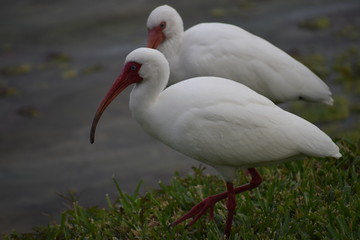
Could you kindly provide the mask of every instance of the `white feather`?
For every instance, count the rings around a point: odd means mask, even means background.
[[[141,48],[136,50],[128,56],[127,61],[139,62],[146,71],[141,71],[143,80],[133,88],[130,98],[130,108],[134,117],[144,129],[149,134],[176,150],[190,157],[213,166],[221,173],[226,180],[232,180],[237,168],[247,168],[271,164],[293,159],[304,155],[320,157],[330,156],[340,158],[339,147],[324,133],[319,128],[307,121],[278,107],[268,99],[243,85],[227,79],[215,77],[200,77],[183,81],[165,89],[169,67],[163,55],[153,49]]]
[[[164,33],[166,37],[165,41],[159,45],[158,50],[162,52],[168,60],[170,65],[170,85],[188,78],[202,76],[214,76],[227,78],[244,84],[260,94],[265,96],[277,103],[301,99],[318,102],[323,102],[332,105],[333,101],[328,86],[317,76],[301,63],[267,41],[248,32],[241,28],[230,24],[212,23],[204,23],[196,25],[184,32],[182,19],[175,9],[165,5],[153,10],[148,19],[147,25],[149,29],[163,21],[168,23]]]

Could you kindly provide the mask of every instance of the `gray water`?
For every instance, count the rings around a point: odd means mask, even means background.
[[[142,192],[156,187],[159,180],[168,182],[175,170],[183,174],[191,171],[191,167],[199,163],[177,153],[146,135],[131,117],[128,107],[128,90],[116,99],[109,107],[99,123],[95,145],[89,144],[89,131],[93,115],[100,101],[120,71],[125,57],[131,50],[145,45],[147,16],[153,8],[167,2],[138,0],[117,1],[113,0],[103,1],[88,0],[51,2],[38,0],[3,0],[0,4],[0,67],[29,64],[33,67],[29,73],[16,76],[0,76],[0,82],[18,90],[17,95],[0,98],[0,233],[8,233],[14,229],[21,232],[30,231],[32,227],[48,223],[50,219],[58,219],[60,212],[66,209],[65,201],[56,194],[74,190],[81,204],[87,206],[96,205],[105,206],[105,194],[109,193],[113,200],[117,195],[112,179],[115,174],[123,190],[131,193],[139,181],[144,180]],[[315,32],[299,29],[297,25],[300,20],[326,15],[336,19],[336,24],[344,24],[357,18],[360,8],[359,1],[313,0],[299,1],[295,0],[249,1],[251,5],[241,5],[235,1],[203,1],[170,2],[184,18],[185,29],[199,22],[218,21],[235,24],[270,41],[284,50],[301,49],[302,53],[318,52],[331,56],[354,43],[335,39],[327,32]],[[53,66],[43,69],[44,58],[54,51],[69,54],[73,60],[61,68]],[[74,69],[78,71],[96,64],[103,66],[104,70],[88,74],[80,74],[72,78],[63,78],[62,73]],[[31,107],[39,113],[37,117],[24,117],[16,112],[25,107]],[[218,17],[211,13],[216,7],[224,10],[224,16]],[[333,91],[339,91],[334,86]]]

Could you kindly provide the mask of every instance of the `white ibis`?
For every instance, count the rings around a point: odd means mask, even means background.
[[[174,226],[194,216],[189,225],[194,224],[208,209],[212,217],[215,203],[227,197],[227,204],[228,214],[225,231],[225,235],[229,237],[236,204],[235,194],[255,188],[261,183],[262,179],[254,167],[281,162],[304,156],[324,157],[329,156],[337,158],[341,157],[338,146],[324,133],[317,127],[309,122],[295,115],[281,109],[268,99],[243,85],[227,79],[215,77],[201,77],[180,82],[165,89],[169,76],[169,65],[163,54],[156,50],[148,48],[140,48],[133,51],[127,56],[123,70],[101,103],[94,117],[90,135],[90,142],[94,142],[96,126],[103,112],[115,97],[131,84],[135,84],[130,96],[130,109],[133,116],[147,133],[172,148],[192,158],[214,167],[222,176],[226,182],[227,192],[208,197],[193,208],[181,218],[170,225]],[[232,182],[239,168],[247,168],[253,179],[248,184],[235,188]]]
[[[230,24],[214,23],[202,23],[194,26],[184,32],[183,22],[181,17],[176,10],[169,6],[165,5],[155,8],[147,19],[148,39],[147,47],[158,49],[165,55],[170,65],[170,85],[188,78],[203,76],[214,76],[227,78],[241,83],[245,85],[276,103],[280,103],[299,99],[314,102],[321,102],[332,105],[333,101],[329,88],[322,80],[301,63],[267,41],[248,32],[241,28]]]

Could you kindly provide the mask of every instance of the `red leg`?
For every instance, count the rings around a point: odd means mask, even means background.
[[[201,216],[205,214],[208,209],[210,210],[210,218],[213,218],[214,205],[219,201],[228,197],[229,193],[229,187],[230,189],[230,194],[232,199],[227,201],[227,206],[228,210],[234,207],[234,210],[229,211],[226,226],[225,235],[230,235],[231,226],[236,204],[235,195],[236,194],[253,189],[260,185],[262,181],[261,177],[257,171],[253,168],[249,168],[248,170],[252,178],[250,183],[241,186],[234,189],[233,186],[231,188],[232,183],[227,183],[227,192],[225,192],[205,198],[204,200],[193,207],[190,211],[174,222],[169,225],[174,226],[194,216],[193,220],[186,226],[192,226]]]
[[[252,178],[250,182],[250,183],[243,185],[239,187],[235,188],[235,193],[237,194],[246,191],[251,190],[257,187],[262,183],[262,179],[260,175],[255,168],[249,168],[248,170]]]
[[[225,229],[224,233],[227,238],[229,238],[231,231],[232,224],[234,213],[235,215],[236,201],[235,191],[234,188],[233,183],[229,182],[226,183],[227,187],[227,191],[228,199],[226,205],[228,212],[228,214],[226,222]]]
[[[186,226],[190,226],[194,224],[201,216],[205,214],[206,210],[210,209],[210,218],[213,218],[214,214],[213,215],[214,207],[215,203],[227,197],[227,192],[207,197],[202,201],[193,207],[190,211],[174,222],[170,224],[170,226],[174,226],[192,217],[194,217],[194,219]]]

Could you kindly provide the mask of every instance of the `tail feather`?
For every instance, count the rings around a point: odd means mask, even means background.
[[[336,152],[338,153],[335,153],[331,155],[330,156],[338,159],[342,157],[342,154],[340,152]]]
[[[331,106],[333,106],[334,101],[332,97],[328,97],[330,98],[322,101],[322,102]]]

